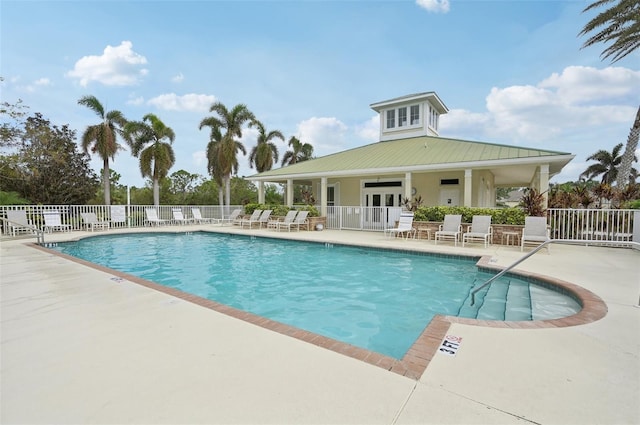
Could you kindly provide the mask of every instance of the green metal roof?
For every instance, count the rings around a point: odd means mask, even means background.
[[[518,159],[567,156],[566,163],[574,157],[569,153],[463,140],[438,137],[423,136],[403,139],[379,142],[359,147],[281,168],[276,169],[250,176],[262,179],[269,177],[301,176],[322,173],[335,174],[345,170],[350,174],[358,170],[369,172],[379,169],[397,168],[398,173],[405,169],[413,169],[421,167],[430,168],[437,165],[468,163],[476,163],[483,161],[498,161],[508,163]]]

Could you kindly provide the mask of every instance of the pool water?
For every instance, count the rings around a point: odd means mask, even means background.
[[[201,232],[179,234],[166,233],[97,236],[75,242],[59,243],[55,249],[73,256],[309,331],[399,359],[404,355],[436,314],[484,318],[507,319],[506,292],[497,295],[499,305],[496,309],[492,287],[511,288],[532,285],[510,278],[500,285],[493,283],[487,291],[479,292],[480,299],[475,308],[469,308],[469,294],[472,289],[489,278],[490,274],[479,272],[475,265],[477,259],[451,258],[386,250]],[[575,301],[558,294],[554,297],[560,306],[556,314],[561,317],[577,312],[580,308]],[[520,302],[515,310],[524,312],[509,320],[532,320],[531,299]]]

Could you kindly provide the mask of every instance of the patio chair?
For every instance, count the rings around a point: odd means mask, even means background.
[[[193,219],[189,218],[185,218],[184,216],[181,208],[172,208],[172,212],[173,220],[174,223],[182,225],[189,224],[193,222]]]
[[[107,221],[99,221],[95,213],[89,212],[87,213],[80,213],[81,216],[86,229],[87,230],[91,229],[92,233],[96,228],[103,229],[109,229],[110,223]]]
[[[306,226],[308,230],[307,218],[309,211],[299,211],[292,222],[288,223],[283,223],[285,222],[278,223],[278,230],[286,227],[290,232],[292,227],[294,227],[299,231],[301,227]]]
[[[27,217],[25,210],[7,210],[8,229],[8,233],[15,237],[19,233],[34,233],[35,228],[31,222]]]
[[[288,227],[293,221],[295,219],[296,215],[299,212],[296,210],[291,210],[287,212],[287,213],[283,220],[284,221],[276,221],[274,220],[269,222],[269,226],[267,227],[277,230],[279,230],[281,225]]]
[[[462,238],[462,245],[465,246],[465,242],[478,241],[484,242],[484,247],[487,248],[490,242],[492,244],[492,230],[491,223],[492,217],[489,215],[478,215],[472,217],[472,224],[467,228],[467,232],[463,233]]]
[[[539,245],[550,240],[546,217],[525,217],[525,225],[522,233],[521,242],[521,251],[523,251],[525,244],[534,245]],[[549,245],[546,245],[547,253],[549,253]]]
[[[258,224],[258,227],[261,228],[264,226],[265,228],[269,226],[268,225],[272,211],[273,210],[264,210],[258,219],[259,220],[250,221],[248,222],[249,228],[253,228],[253,224]],[[247,223],[243,222],[243,227]]]
[[[414,213],[403,212],[400,216],[398,224],[398,227],[385,229],[384,232],[387,237],[394,236],[402,235],[405,240],[409,238],[409,235],[413,235],[414,239],[416,231],[413,226]]]
[[[145,208],[145,213],[146,217],[145,224],[149,224],[150,226],[157,225],[155,226],[163,225],[167,223],[167,220],[161,219],[158,216],[158,214],[156,210],[152,208],[147,208],[146,210]]]
[[[51,232],[56,230],[65,231],[71,231],[71,226],[67,224],[63,224],[60,212],[56,210],[52,210],[50,211],[44,211],[43,214],[44,222],[43,231],[47,232]]]
[[[253,223],[259,222],[258,221],[263,211],[263,210],[256,209],[248,219],[241,219],[239,223],[242,228],[243,228],[245,224],[248,224],[250,228],[251,227]]]
[[[454,246],[456,246],[461,234],[461,225],[462,215],[445,215],[443,224],[439,226],[439,230],[435,232],[435,244],[437,244],[439,240],[454,240]]]
[[[217,222],[220,220],[213,218],[206,218],[201,215],[201,212],[199,208],[191,208],[193,219],[194,222],[199,224],[208,223],[212,223]]]
[[[233,225],[240,225],[242,220],[240,216],[242,212],[242,209],[234,209],[229,216],[230,217],[218,219],[221,225],[224,225],[225,223]]]
[[[127,225],[126,206],[122,205],[110,205],[110,228],[119,227],[123,227]]]

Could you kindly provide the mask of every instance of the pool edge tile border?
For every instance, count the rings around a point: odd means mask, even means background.
[[[36,243],[28,243],[26,245],[73,262],[110,274],[128,281],[166,294],[217,312],[246,322],[335,352],[387,370],[414,380],[419,380],[435,355],[453,323],[494,328],[519,329],[561,328],[586,324],[597,321],[606,316],[608,309],[603,300],[591,291],[566,281],[541,274],[519,270],[510,272],[516,276],[541,282],[561,289],[578,301],[582,307],[581,311],[571,316],[549,320],[504,322],[480,320],[441,315],[435,316],[408,350],[401,360],[336,340],[226,305],[172,288],[56,251]],[[480,269],[500,271],[505,268],[491,263],[491,256],[482,256],[475,265]]]

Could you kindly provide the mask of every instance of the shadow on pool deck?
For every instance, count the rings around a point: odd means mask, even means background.
[[[637,306],[640,276],[638,251],[589,247],[558,247],[549,255],[540,252],[521,265],[523,272],[547,275],[594,296],[594,306],[601,297],[609,307],[597,307],[585,324],[528,322],[537,329],[519,329],[524,322],[486,326],[470,326],[465,319],[439,317],[426,333],[428,352],[418,349],[415,359],[372,368],[368,363],[381,362],[353,352],[354,347],[341,348],[329,339],[313,341],[317,336],[255,316],[235,318],[247,314],[219,305],[204,310],[202,300],[152,291],[127,276],[124,281],[111,280],[119,275],[107,269],[92,268],[25,246],[25,240],[2,243],[2,422],[79,422],[334,423],[511,423],[516,421],[546,423],[634,423],[640,420],[637,404],[639,393],[640,311]],[[519,249],[511,247],[463,248],[418,241],[388,240],[376,233],[337,231],[287,233],[193,225],[188,230],[203,229],[266,236],[482,256],[503,267],[521,256]],[[456,356],[437,355],[436,350],[446,332],[462,339]],[[51,241],[81,237],[92,233],[50,234]],[[186,231],[171,226],[162,230]],[[347,356],[321,348],[326,346]]]

